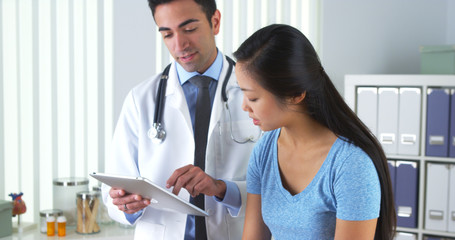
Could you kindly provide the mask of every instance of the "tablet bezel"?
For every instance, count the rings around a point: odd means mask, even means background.
[[[148,206],[166,211],[176,212],[198,216],[210,216],[207,212],[187,201],[159,186],[148,179],[143,177],[135,177],[94,172],[89,175],[109,186],[122,189],[129,193],[141,195],[144,198],[150,199],[151,204]]]

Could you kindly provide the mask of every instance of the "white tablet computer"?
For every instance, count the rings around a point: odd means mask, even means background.
[[[93,173],[89,175],[111,187],[124,189],[126,192],[140,195],[144,198],[150,199],[151,203],[150,206],[159,209],[199,216],[208,216],[208,213],[200,208],[157,185],[148,179],[141,177],[135,177],[98,173]]]

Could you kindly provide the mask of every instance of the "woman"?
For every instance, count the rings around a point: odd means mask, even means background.
[[[306,37],[295,28],[285,25],[272,25],[259,30],[246,40],[233,55],[237,58],[236,74],[239,85],[244,93],[243,110],[248,112],[254,123],[267,132],[256,146],[251,156],[247,176],[247,190],[248,194],[243,239],[270,239],[271,234],[276,239],[393,239],[396,220],[390,177],[385,155],[380,145],[371,133],[346,104],[325,72],[313,47]]]

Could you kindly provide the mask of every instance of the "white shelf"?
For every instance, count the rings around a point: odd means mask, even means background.
[[[346,75],[345,80],[344,97],[347,104],[355,111],[356,107],[356,89],[359,87],[417,87],[422,89],[421,135],[420,154],[416,156],[400,155],[387,155],[387,159],[398,160],[415,161],[419,163],[418,211],[417,222],[417,228],[411,228],[397,227],[397,231],[417,234],[417,240],[423,240],[425,236],[431,235],[432,236],[455,238],[455,232],[445,232],[428,230],[424,229],[425,187],[426,172],[425,167],[428,162],[450,163],[455,164],[455,158],[441,157],[425,156],[426,118],[427,100],[425,96],[428,88],[435,87],[440,87],[455,88],[455,75]]]

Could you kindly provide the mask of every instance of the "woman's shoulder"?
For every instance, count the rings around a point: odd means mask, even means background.
[[[334,145],[335,148],[333,154],[333,158],[335,159],[334,164],[339,165],[346,164],[346,163],[366,166],[370,166],[372,163],[372,161],[368,154],[349,140],[343,137],[339,137]]]

